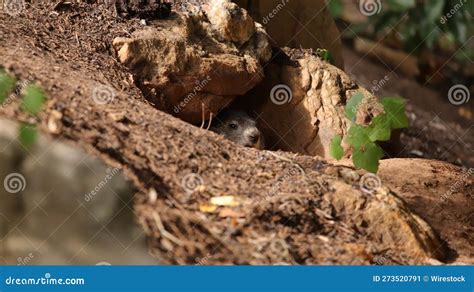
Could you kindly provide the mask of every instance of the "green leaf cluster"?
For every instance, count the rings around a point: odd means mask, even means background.
[[[40,87],[34,84],[29,84],[25,89],[23,94],[22,105],[21,109],[33,116],[35,116],[41,111],[44,104],[46,100],[46,96]],[[20,133],[19,138],[21,143],[27,148],[31,146],[36,141],[37,135],[37,130],[36,126],[23,123],[20,128]]]
[[[30,84],[22,91],[22,100],[21,109],[32,116],[36,116],[41,111],[46,99],[46,97],[42,89],[38,86],[34,84]],[[16,79],[3,70],[0,70],[0,104],[2,104],[15,89],[16,83]],[[35,141],[37,137],[37,131],[36,126],[25,123],[21,123],[19,131],[19,137],[20,143],[26,147],[30,147]]]
[[[346,140],[352,149],[352,158],[353,162],[356,167],[365,169],[371,172],[376,173],[378,169],[380,159],[384,156],[384,152],[377,142],[390,140],[391,134],[394,129],[399,129],[408,127],[408,120],[405,111],[405,103],[403,99],[395,97],[384,97],[381,102],[384,108],[384,112],[375,117],[368,126],[358,125],[355,121],[358,106],[365,96],[360,92],[358,92],[351,97],[347,103],[345,111],[347,116],[351,123]],[[342,158],[344,153],[341,144],[342,140],[340,136],[336,136],[331,140],[330,151],[331,156],[338,160]]]

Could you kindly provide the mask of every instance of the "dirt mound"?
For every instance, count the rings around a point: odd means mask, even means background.
[[[406,200],[408,207],[417,213],[437,230],[439,230],[441,237],[459,253],[459,261],[464,262],[474,263],[474,178],[474,168],[465,169],[440,161],[417,159],[388,159],[381,162],[379,176],[384,183]]]
[[[51,133],[58,138],[67,139],[103,159],[112,166],[120,167],[137,187],[136,206],[137,217],[149,236],[151,249],[163,262],[185,264],[348,264],[397,263],[402,264],[425,263],[432,257],[442,261],[449,260],[450,252],[429,225],[411,212],[400,198],[386,187],[371,188],[362,181],[364,177],[347,167],[334,166],[316,158],[242,148],[212,133],[195,127],[160,111],[151,106],[131,81],[129,73],[114,57],[111,47],[113,38],[126,35],[140,26],[139,20],[115,18],[112,12],[102,5],[70,3],[60,11],[54,11],[54,5],[39,4],[29,9],[20,17],[0,16],[0,41],[8,45],[0,53],[0,63],[21,80],[35,80],[48,92],[49,101],[36,122],[21,114],[17,101],[0,110],[1,115],[37,123],[43,131],[49,132],[48,121],[56,117],[59,129]]]

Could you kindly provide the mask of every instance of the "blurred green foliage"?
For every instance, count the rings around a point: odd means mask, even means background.
[[[380,12],[369,17],[368,22],[362,25],[356,25],[350,28],[356,33],[365,32],[389,39],[396,39],[405,51],[411,53],[420,53],[424,48],[433,49],[439,49],[453,53],[457,51],[456,60],[474,59],[474,50],[472,40],[470,44],[465,43],[474,35],[474,0],[382,0]],[[343,10],[342,0],[329,0],[329,9],[334,17],[340,17]]]
[[[38,135],[36,126],[27,124],[25,123],[21,123],[19,131],[19,140],[20,142],[24,147],[28,148],[32,146],[36,140]]]
[[[474,1],[470,0],[426,0],[422,1],[408,0],[385,0],[386,6],[382,8],[381,13],[373,15],[369,20],[376,32],[389,33],[394,29],[398,32],[406,52],[418,52],[425,47],[432,49],[436,46],[441,47],[460,47],[464,45],[470,35],[472,36],[474,25],[472,19],[474,15]],[[441,41],[446,42],[452,42],[449,44],[442,44]],[[466,53],[472,53],[472,51],[466,49]]]
[[[13,91],[15,89],[15,85],[16,81],[15,78],[8,74],[0,68],[0,104],[2,104]]]
[[[333,17],[338,18],[342,13],[344,8],[341,0],[329,0],[328,3],[328,7],[330,12]]]
[[[335,64],[335,61],[332,55],[328,50],[324,49],[317,49],[316,53],[320,58],[333,65]]]
[[[21,109],[30,115],[35,116],[40,112],[46,100],[46,97],[42,89],[38,86],[34,84],[30,84],[22,91],[22,100]],[[0,104],[2,104],[15,89],[16,85],[16,79],[0,68]],[[20,124],[19,135],[19,140],[22,145],[26,147],[29,147],[35,143],[38,134],[36,126],[23,122]]]
[[[27,86],[24,91],[23,98],[22,109],[32,115],[36,115],[40,112],[45,101],[46,100],[45,95],[41,88],[36,85],[32,84],[32,85]]]

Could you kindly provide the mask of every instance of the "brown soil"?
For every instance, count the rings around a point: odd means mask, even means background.
[[[468,182],[473,173],[440,161],[417,159],[389,159],[382,161],[379,173],[380,179],[394,190],[407,201],[409,208],[413,210],[440,232],[441,237],[449,243],[458,253],[458,261],[472,263],[474,258],[474,208],[472,208],[472,202],[474,198],[474,185]]]
[[[100,157],[113,166],[121,167],[138,189],[136,204],[137,216],[149,235],[152,249],[163,262],[183,264],[195,263],[216,264],[222,263],[249,264],[287,263],[294,264],[372,264],[376,255],[383,253],[382,247],[391,248],[383,239],[377,238],[377,231],[365,226],[366,222],[352,222],[350,216],[333,218],[334,207],[322,195],[331,191],[340,181],[339,173],[343,167],[336,167],[316,158],[284,154],[275,154],[237,147],[214,134],[189,125],[155,109],[134,85],[127,70],[116,61],[111,48],[113,38],[128,35],[141,26],[138,19],[115,18],[113,12],[100,5],[92,4],[69,4],[54,12],[54,4],[37,4],[16,18],[0,13],[0,41],[7,45],[0,53],[0,63],[21,80],[35,80],[47,91],[50,100],[36,122],[20,112],[18,102],[0,111],[7,117],[39,123],[41,130],[48,132],[48,121],[55,117],[54,112],[60,112],[60,133],[56,138],[65,139]],[[240,215],[225,216],[198,212],[199,205],[215,195],[234,195],[243,201]],[[92,98],[92,89],[101,84],[109,84],[117,93],[108,105],[98,105]],[[206,183],[191,195],[182,188],[182,178],[191,173],[198,173]],[[422,261],[403,253],[403,247],[391,244],[395,253],[389,255],[386,263],[414,264]],[[277,195],[265,200],[261,198],[275,187],[275,180],[289,172],[292,179],[283,179],[278,187]],[[360,193],[357,185],[347,184],[349,190]],[[422,211],[416,204],[411,203],[413,208]],[[363,200],[378,200],[370,197]]]

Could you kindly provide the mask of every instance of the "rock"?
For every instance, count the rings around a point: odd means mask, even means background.
[[[381,160],[378,174],[382,182],[395,191],[406,201],[408,206],[414,213],[418,214],[431,225],[458,255],[457,261],[474,264],[474,223],[473,219],[474,213],[474,168],[466,169],[444,162],[424,159],[397,159]]]
[[[188,15],[184,13],[174,14],[166,21],[153,22],[145,29],[137,32],[130,38],[116,38],[113,43],[120,61],[134,73],[136,83],[145,93],[146,97],[154,103],[157,107],[191,123],[201,123],[203,115],[207,120],[211,112],[215,114],[228,105],[237,97],[245,94],[263,79],[262,63],[267,62],[271,56],[271,47],[262,26],[256,26],[247,12],[229,1],[215,0],[215,6],[205,5],[204,14]]]
[[[268,35],[261,24],[255,23],[256,30],[254,36],[243,48],[243,53],[253,56],[259,60],[261,64],[264,64],[270,60],[272,56],[272,52],[270,48],[269,39]]]
[[[363,93],[365,98],[358,107],[357,123],[368,125],[372,118],[383,111],[383,107],[372,94],[363,88],[358,87],[346,73],[332,65],[322,60],[310,51],[305,51],[285,49],[289,56],[295,61],[295,65],[282,63],[267,66],[265,81],[248,95],[260,97],[263,103],[259,110],[266,137],[269,145],[274,145],[275,148],[309,155],[317,155],[329,158],[329,148],[331,139],[336,135],[346,138],[349,122],[345,113],[346,102],[354,94],[359,91]],[[347,156],[350,154],[348,145],[343,141]]]
[[[193,124],[199,124],[237,99],[241,103],[247,103],[242,97],[252,95],[254,101],[244,105],[248,112],[255,112],[258,106],[253,103],[265,103],[259,108],[269,135],[268,144],[280,149],[304,154],[328,157],[330,141],[336,135],[347,136],[347,122],[344,112],[345,101],[359,89],[344,72],[329,64],[322,61],[309,50],[305,51],[285,49],[298,66],[288,65],[277,60],[266,67],[264,78],[262,65],[272,57],[269,41],[269,37],[261,25],[254,22],[247,12],[228,0],[209,0],[202,3],[202,11],[198,13],[174,13],[170,19],[150,24],[150,28],[136,32],[132,38],[115,38],[114,43],[120,61],[131,69],[135,76],[135,81],[145,94],[157,107]],[[362,88],[367,97],[362,105],[357,120],[366,123],[381,111],[381,106],[376,102],[375,97]],[[282,91],[276,86],[281,84],[289,87],[291,101],[283,105],[277,100]],[[275,97],[266,98],[273,92]]]
[[[8,191],[4,186],[4,182],[8,175],[18,172],[15,169],[15,159],[17,155],[18,148],[16,144],[12,143],[12,140],[15,139],[16,132],[16,128],[14,123],[3,120],[0,121],[2,125],[0,128],[0,161],[1,165],[0,170],[0,264],[8,264],[8,258],[10,255],[6,245],[6,237],[9,231],[15,224],[20,217],[19,210],[21,206],[20,197],[13,193]]]
[[[407,203],[403,204],[417,217],[426,220],[424,224],[429,224],[436,234],[439,234],[443,244],[433,250],[445,252],[445,261],[456,260],[456,263],[474,263],[474,252],[473,243],[474,225],[471,219],[474,213],[474,168],[466,169],[445,162],[427,159],[399,158],[381,160],[378,173],[375,177],[378,185],[385,185]],[[351,166],[352,162],[348,159],[333,162],[339,165]],[[344,170],[340,176],[347,177],[343,172],[349,173],[349,170]],[[432,264],[433,259],[429,259],[428,264]]]
[[[368,236],[367,240],[376,243],[378,251],[388,250],[394,246],[403,247],[403,257],[407,257],[411,263],[416,263],[425,262],[431,258],[447,260],[448,249],[429,225],[418,216],[410,211],[406,204],[394,193],[387,190],[374,190],[371,194],[357,193],[350,186],[339,183],[335,185],[335,192],[325,194],[325,198],[332,203],[335,209],[336,217],[342,219],[350,226],[360,231]]]
[[[248,13],[248,12],[229,0],[212,0],[205,6],[204,10],[211,25],[212,31],[216,34],[218,39],[222,41],[229,41],[241,45],[249,41],[252,36],[255,32],[255,25],[253,20]]]
[[[52,141],[41,135],[28,152],[16,141],[18,125],[7,120],[0,119],[0,263],[28,265],[35,264],[94,264],[103,261],[119,264],[150,264],[155,262],[148,255],[142,233],[134,222],[131,207],[132,191],[128,182],[124,180],[120,169],[111,167],[77,149],[59,141]]]

